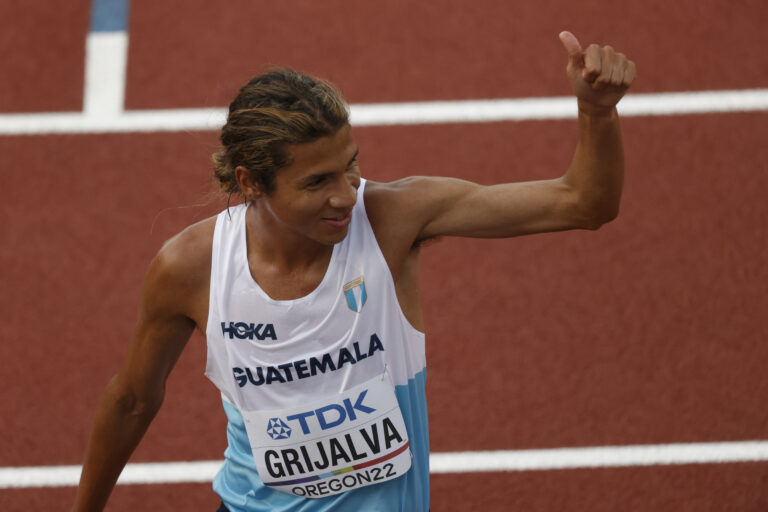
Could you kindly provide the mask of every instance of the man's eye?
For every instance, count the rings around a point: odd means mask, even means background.
[[[311,179],[308,183],[307,181],[307,186],[311,187],[315,187],[320,185],[325,181],[325,177],[321,176]]]

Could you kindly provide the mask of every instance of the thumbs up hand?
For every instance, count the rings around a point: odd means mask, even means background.
[[[611,46],[600,47],[594,43],[584,50],[575,36],[571,32],[563,31],[558,35],[568,55],[567,73],[574,93],[578,99],[580,108],[602,109],[614,107],[623,96],[634,79],[636,72],[635,64],[623,54],[615,52]]]

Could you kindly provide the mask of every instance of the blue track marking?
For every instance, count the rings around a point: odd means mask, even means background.
[[[127,23],[130,0],[93,0],[91,12],[90,32],[102,32],[127,31]]]

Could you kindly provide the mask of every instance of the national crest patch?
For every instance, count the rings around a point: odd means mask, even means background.
[[[358,313],[361,311],[367,300],[367,294],[363,275],[347,283],[343,286],[343,290],[349,309]]]

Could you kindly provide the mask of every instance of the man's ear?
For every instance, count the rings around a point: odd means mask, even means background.
[[[262,195],[262,191],[260,185],[254,180],[251,172],[243,166],[237,166],[235,169],[235,176],[239,187],[246,201],[251,202],[255,200]]]

